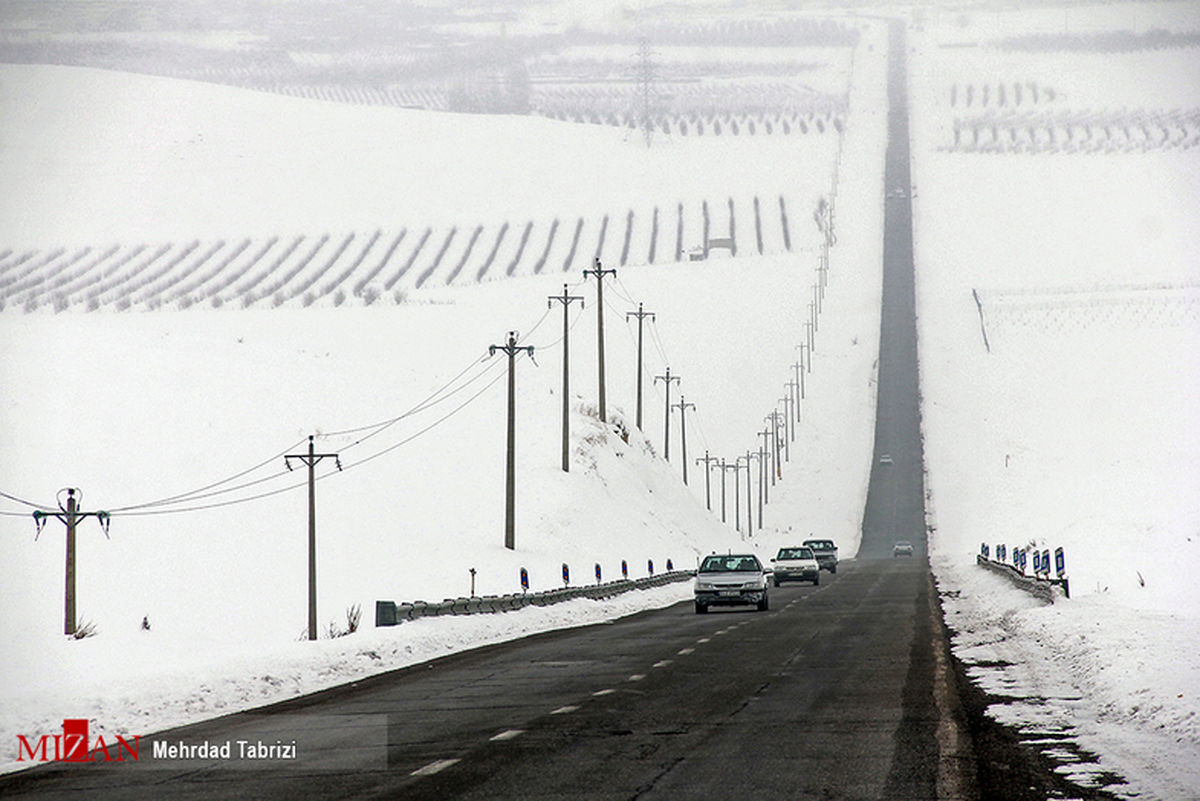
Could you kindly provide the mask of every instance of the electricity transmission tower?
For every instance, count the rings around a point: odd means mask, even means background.
[[[637,54],[636,79],[638,88],[639,122],[643,132],[645,144],[649,149],[652,140],[654,111],[657,104],[657,94],[655,90],[657,79],[657,69],[653,61],[653,55],[647,38],[641,37]]]

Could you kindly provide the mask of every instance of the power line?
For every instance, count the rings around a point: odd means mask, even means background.
[[[35,509],[49,510],[53,509],[50,506],[31,502],[5,492],[0,491],[0,497],[2,497]],[[18,513],[24,515],[28,513]]]
[[[195,500],[250,486],[270,479],[259,479],[253,482],[206,495],[201,494],[209,490],[240,478],[276,460],[305,440],[301,439],[265,460],[234,475],[191,491],[144,503],[114,508],[110,512],[123,512],[157,506],[169,505],[171,503],[188,499]]]

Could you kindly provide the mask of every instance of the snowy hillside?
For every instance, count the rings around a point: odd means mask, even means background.
[[[322,630],[359,604],[369,628],[375,600],[437,600],[469,593],[487,594],[519,591],[518,569],[528,569],[534,591],[561,585],[561,564],[585,584],[597,563],[611,580],[625,559],[634,578],[717,549],[769,549],[813,532],[833,534],[849,556],[856,548],[870,458],[879,294],[884,49],[879,35],[857,55],[840,171],[835,169],[838,138],[667,140],[649,150],[619,131],[535,120],[351,108],[169,81],[56,68],[3,67],[10,88],[36,73],[48,97],[88,99],[103,127],[40,105],[37,93],[13,89],[3,97],[31,125],[0,156],[0,171],[28,197],[28,205],[5,204],[0,219],[13,252],[107,244],[359,228],[400,218],[417,227],[444,221],[622,210],[647,197],[713,199],[714,237],[725,234],[724,199],[785,190],[795,201],[795,240],[772,256],[627,265],[605,280],[608,427],[596,420],[596,290],[580,270],[417,290],[389,303],[175,310],[8,307],[0,317],[3,349],[2,477],[7,572],[0,597],[6,675],[39,678],[6,682],[4,736],[83,713],[109,731],[146,731],[306,691],[477,643],[671,602],[689,591],[687,584],[559,612],[507,615],[443,635],[437,621],[307,646],[295,641],[306,623],[306,506],[303,471],[287,472],[283,455],[302,452],[312,432],[318,452],[339,454],[317,468],[318,616]],[[765,416],[781,406],[815,298],[822,307],[806,369],[805,413],[754,542],[744,542],[746,472],[727,475],[727,523],[721,522],[719,471],[711,473],[709,513],[701,455],[735,460],[760,446]],[[59,487],[81,487],[84,509],[112,512],[108,539],[93,518],[80,523],[77,572],[80,618],[95,623],[100,635],[77,643],[61,639],[63,526],[52,518],[37,538],[27,501],[53,509]],[[505,356],[487,354],[512,329],[536,352],[517,361],[517,550],[504,549]],[[572,472],[559,469],[562,311],[547,303],[564,285],[587,303],[570,307]],[[844,242],[830,253],[825,295],[814,298],[821,256],[812,211],[835,187]],[[673,402],[686,398],[689,487],[682,484],[679,411],[672,415],[671,463],[662,459],[665,397],[658,381],[671,368]],[[657,316],[644,327],[645,434],[635,430],[636,322],[625,319],[641,303]],[[43,124],[56,128],[48,143],[35,136]],[[299,150],[280,149],[285,137],[304,143]]]

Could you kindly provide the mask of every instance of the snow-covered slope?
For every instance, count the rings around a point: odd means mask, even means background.
[[[0,490],[51,508],[59,487],[82,487],[84,509],[113,512],[108,539],[93,518],[79,525],[78,609],[101,633],[79,643],[61,638],[63,526],[52,518],[36,540],[29,507],[4,500],[5,579],[0,588],[0,639],[5,653],[3,739],[84,714],[102,731],[143,732],[316,688],[453,649],[684,598],[687,585],[549,613],[516,613],[443,631],[436,620],[317,644],[295,643],[306,622],[306,502],[303,469],[287,472],[283,455],[303,453],[313,432],[318,453],[338,453],[317,467],[318,615],[322,630],[358,603],[369,628],[375,599],[435,600],[469,593],[488,594],[518,591],[518,569],[528,568],[533,590],[559,586],[564,562],[576,583],[591,582],[595,563],[612,579],[625,559],[633,578],[720,548],[768,550],[811,532],[830,533],[854,553],[870,460],[874,363],[877,351],[884,52],[879,37],[859,54],[838,186],[839,228],[847,238],[833,249],[805,405],[790,459],[752,542],[734,527],[734,510],[747,511],[729,475],[727,524],[721,523],[719,475],[711,474],[712,513],[706,510],[704,473],[694,460],[706,452],[732,461],[752,449],[792,375],[820,259],[810,209],[833,189],[836,142],[668,141],[651,150],[610,130],[524,119],[385,112],[85,70],[4,67],[5,102],[26,110],[0,158],[0,171],[29,204],[4,203],[0,226],[11,246],[45,247],[156,238],[320,231],[337,224],[360,227],[400,214],[421,224],[468,213],[504,217],[558,209],[624,208],[645,194],[729,197],[781,185],[805,203],[791,254],[624,268],[605,280],[608,427],[596,420],[596,289],[577,271],[411,293],[404,303],[373,306],[89,313],[6,310],[0,317],[3,399]],[[517,360],[516,550],[504,549],[505,356],[487,353],[513,330],[535,353]],[[546,299],[564,285],[588,304],[571,306],[571,473],[560,470],[562,311]],[[673,402],[686,397],[689,486],[682,484],[679,412],[672,415],[671,463],[662,460],[665,395],[653,379],[671,367]],[[657,317],[644,328],[645,435],[635,430],[636,323],[625,318],[640,302]],[[96,113],[86,118],[62,110],[76,101]]]

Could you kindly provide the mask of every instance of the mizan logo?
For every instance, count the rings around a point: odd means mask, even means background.
[[[132,744],[124,737],[116,735],[115,742],[108,743],[99,734],[93,742],[89,737],[89,721],[85,719],[64,719],[62,734],[44,735],[32,742],[24,735],[17,735],[18,743],[17,761],[63,762],[119,761],[138,760],[139,734],[132,737]],[[54,748],[51,754],[51,742]]]

